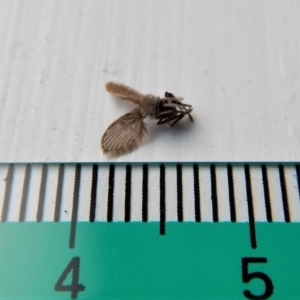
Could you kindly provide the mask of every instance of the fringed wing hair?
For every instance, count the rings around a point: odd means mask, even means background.
[[[102,137],[101,143],[104,154],[111,156],[115,156],[123,154],[130,152],[136,148],[144,138],[147,134],[147,129],[145,124],[143,121],[145,117],[142,112],[139,108],[135,108],[135,109],[128,113],[122,116],[110,125]]]
[[[106,84],[106,89],[109,93],[113,95],[121,98],[124,100],[129,100],[138,105],[141,100],[142,100],[143,96],[142,94],[131,88],[125,85],[118,83],[113,82],[109,82],[107,83]]]

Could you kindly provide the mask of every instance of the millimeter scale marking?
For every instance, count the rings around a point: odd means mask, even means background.
[[[29,222],[61,224],[69,226],[68,241],[68,249],[76,249],[78,230],[82,231],[84,223],[114,226],[121,226],[122,222],[135,225],[144,224],[142,228],[157,226],[157,235],[168,239],[168,235],[172,235],[175,224],[177,229],[187,224],[217,224],[230,224],[248,224],[248,244],[251,249],[264,249],[265,238],[261,239],[261,224],[277,223],[282,224],[292,223],[296,224],[300,222],[300,163],[294,163],[163,163],[159,164],[145,163],[124,164],[120,163],[108,164],[67,163],[49,164],[28,164],[0,164],[0,195],[1,223],[7,226],[12,222],[25,225]],[[253,259],[248,257],[242,260],[244,273],[250,263],[268,263],[265,258]],[[64,274],[76,269],[80,261],[77,256],[68,266]],[[61,287],[65,277],[61,277],[56,285],[57,291],[70,291],[69,287]],[[273,292],[270,282],[266,287],[267,299]],[[73,299],[84,290],[83,286],[77,291],[72,290]],[[74,273],[77,281],[79,275]],[[190,233],[195,233],[195,227]]]
[[[56,194],[56,201],[54,217],[54,221],[57,222],[59,221],[60,215],[60,210],[62,198],[63,181],[64,173],[64,164],[60,164],[59,166],[58,177],[57,187]]]
[[[90,222],[94,222],[95,220],[96,203],[97,193],[97,189],[98,171],[98,165],[93,165],[92,178],[91,196],[90,211],[89,218]]]
[[[252,194],[251,181],[250,174],[249,165],[245,165],[245,172],[246,188],[247,196],[248,208],[248,212],[250,229],[251,247],[255,249],[257,246],[256,239],[255,226],[255,222],[253,208],[253,203]]]
[[[184,203],[183,190],[184,190],[182,174],[183,164],[157,164],[153,167],[149,164],[134,165],[128,164],[113,164],[109,165],[91,164],[86,165],[91,169],[89,181],[90,187],[89,203],[84,203],[89,206],[88,215],[78,221],[105,221],[110,222],[114,221],[114,198],[115,189],[123,189],[119,186],[115,187],[115,175],[120,168],[125,169],[124,206],[124,222],[136,221],[152,221],[148,219],[148,187],[149,169],[154,168],[159,168],[159,179],[158,186],[160,199],[157,216],[153,221],[160,221],[160,234],[165,234],[165,228],[167,220],[166,208],[166,189],[175,188],[177,197],[176,201],[177,215],[172,217],[171,221],[192,221],[199,222],[203,220],[201,206],[202,193],[200,186],[199,172],[203,169],[209,169],[210,179],[210,195],[205,195],[211,199],[211,222],[228,221],[232,222],[241,221],[249,221],[252,248],[256,248],[254,207],[251,183],[251,168],[261,168],[261,187],[264,197],[266,222],[279,221],[291,222],[289,199],[286,183],[285,168],[291,168],[291,164],[283,165],[270,164],[269,167],[278,172],[278,182],[271,183],[279,185],[281,196],[284,220],[275,220],[272,216],[270,189],[268,174],[268,166],[264,164],[252,164],[223,164],[219,165],[213,164],[184,164],[185,167],[189,168],[193,178],[193,188],[189,193],[194,199],[194,215],[184,217]],[[43,218],[46,192],[49,188],[56,189],[55,207],[53,221],[59,222],[62,211],[63,189],[73,189],[70,222],[71,220],[70,248],[74,247],[75,240],[76,224],[78,220],[78,209],[80,201],[80,182],[88,178],[81,179],[81,166],[86,164],[57,164],[57,178],[56,187],[47,187],[48,164],[42,164],[40,181],[35,188],[39,187],[36,217],[35,221],[41,222]],[[23,184],[17,188],[14,184],[14,169],[23,165],[19,164],[2,164],[2,168],[7,170],[4,174],[5,185],[3,194],[1,222],[16,221],[22,222],[26,221],[26,208],[29,196],[29,185],[32,190],[31,173],[35,171],[36,164],[25,164]],[[236,211],[235,191],[236,187],[233,172],[235,168],[243,168],[245,196],[247,204],[248,220],[237,220]],[[225,168],[227,173],[227,187],[220,187],[228,190],[228,202],[230,213],[229,219],[220,221],[218,191],[219,187],[217,178],[218,168]],[[131,216],[132,188],[132,167],[141,169],[142,185],[139,189],[142,206],[139,216]],[[106,190],[107,198],[107,219],[97,218],[98,186],[100,179],[109,183]],[[23,190],[19,210],[19,219],[8,220],[8,214],[9,210],[18,208],[10,206],[11,191],[18,188]],[[300,196],[300,164],[294,164],[294,187]],[[73,186],[64,187],[64,173],[66,168],[74,170]],[[170,166],[176,174],[176,182],[166,185],[166,170]],[[297,204],[293,209],[295,216],[293,221],[300,222],[299,198]],[[98,171],[104,168],[108,169],[108,179],[98,177]],[[102,201],[106,198],[101,190]]]
[[[251,243],[255,249],[255,223],[254,208],[251,181],[251,168],[258,168],[256,163],[253,167],[248,164],[224,165],[218,167],[226,168],[228,186],[223,188],[228,189],[228,203],[230,210],[230,218],[226,220],[219,220],[218,207],[218,201],[217,172],[216,164],[205,165],[197,164],[187,165],[193,175],[193,188],[190,192],[194,200],[194,216],[188,216],[187,221],[201,222],[201,200],[203,196],[200,191],[199,176],[199,169],[209,168],[211,187],[210,191],[212,222],[227,221],[233,222],[240,221],[248,221],[250,226]],[[105,221],[110,222],[114,221],[113,215],[114,209],[114,189],[123,189],[123,187],[115,186],[115,175],[116,169],[125,168],[124,213],[124,222],[143,220],[143,222],[148,222],[148,174],[152,167],[147,164],[141,164],[142,186],[141,190],[142,208],[140,215],[131,217],[131,191],[132,187],[131,176],[132,164],[112,164],[108,165],[91,164],[90,192],[89,215],[78,221]],[[42,165],[37,206],[36,221],[41,222],[43,217],[45,197],[48,188],[56,188],[55,208],[53,221],[58,222],[60,218],[64,184],[63,180],[65,168],[74,169],[74,186],[67,189],[73,188],[71,223],[71,231],[70,246],[75,235],[78,210],[80,199],[81,164],[59,164],[57,178],[56,187],[47,187],[47,164]],[[2,165],[2,169],[7,169],[5,180],[5,186],[3,195],[1,221],[18,221],[22,222],[26,221],[25,215],[29,194],[29,188],[32,170],[32,164],[25,164],[24,180],[22,186],[16,187],[14,181],[14,168],[21,165],[16,164]],[[177,199],[177,216],[173,216],[172,221],[176,220],[180,223],[184,221],[182,164],[162,164],[153,168],[159,168],[159,188],[160,196],[159,218],[153,219],[160,222],[160,233],[165,234],[166,210],[166,178],[165,169],[171,166],[176,174],[177,181],[173,183],[176,189]],[[236,213],[234,178],[233,169],[244,167],[245,185],[245,194],[247,202],[248,220],[237,220]],[[97,219],[96,214],[97,204],[98,172],[103,168],[109,168],[107,195],[107,220]],[[261,164],[261,181],[264,197],[266,221],[270,222],[275,221],[272,216],[272,209],[267,164]],[[285,222],[291,221],[285,172],[283,164],[278,164],[278,183],[280,187],[283,213]],[[22,188],[22,194],[19,212],[19,219],[8,220],[8,214],[12,189]],[[295,163],[295,181],[294,185],[300,196],[300,165]],[[299,206],[292,210],[297,213],[294,221],[300,221],[300,215]],[[270,167],[274,170],[274,164],[270,164]],[[285,166],[291,168],[291,163]]]
[[[79,200],[80,181],[81,171],[81,165],[79,164],[76,165],[75,176],[74,188],[73,201],[72,209],[71,226],[70,235],[69,246],[70,248],[74,248],[75,246],[75,239],[76,231],[77,219]]]

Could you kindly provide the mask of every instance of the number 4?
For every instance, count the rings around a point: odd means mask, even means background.
[[[273,293],[274,287],[272,281],[269,276],[264,273],[260,272],[253,272],[249,273],[248,270],[248,265],[251,263],[267,263],[267,259],[265,258],[245,257],[246,258],[242,258],[242,279],[244,283],[248,283],[253,279],[257,278],[263,281],[265,285],[265,290],[263,294],[261,295],[256,295],[252,294],[249,290],[244,290],[244,296],[249,299],[268,299]]]
[[[79,275],[80,259],[79,257],[74,257],[67,266],[60,277],[59,278],[55,285],[55,291],[67,291],[71,292],[71,298],[73,299],[77,299],[78,293],[78,292],[86,290],[85,289],[85,287],[81,284],[78,283],[79,279]],[[72,280],[70,285],[63,285],[63,283],[67,277],[70,272],[72,272]]]

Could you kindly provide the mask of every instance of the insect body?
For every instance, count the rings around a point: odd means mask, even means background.
[[[104,154],[107,154],[113,156],[124,154],[131,151],[136,148],[146,135],[147,131],[146,124],[142,121],[148,116],[153,119],[157,119],[157,125],[165,124],[169,127],[172,127],[186,115],[188,115],[191,121],[193,121],[191,114],[192,110],[192,106],[182,102],[182,98],[177,98],[172,94],[168,92],[165,92],[165,98],[161,98],[150,95],[144,95],[125,85],[112,82],[108,82],[106,85],[106,90],[113,95],[132,102],[138,106],[130,112],[122,116],[111,124],[104,133],[102,137],[101,143]]]

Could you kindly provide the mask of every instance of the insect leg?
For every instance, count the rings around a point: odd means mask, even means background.
[[[168,126],[171,127],[172,127],[185,116],[184,115],[183,113],[182,115],[178,116],[176,120],[175,118],[175,121]]]
[[[192,121],[190,122],[194,122],[194,120],[191,115],[192,114],[187,113],[189,117],[189,119]]]
[[[164,117],[169,114],[172,115],[174,115],[174,112],[176,115],[177,111],[175,110],[173,110],[169,109],[171,110],[166,110],[159,113],[155,115],[156,118],[159,117],[163,116]]]
[[[182,102],[177,103],[173,101],[172,103],[168,103],[164,104],[164,107],[175,108],[179,110],[183,110],[181,109],[187,110],[187,108],[191,108],[191,105],[180,103]]]
[[[159,125],[163,124],[168,123],[168,126],[171,127],[170,125],[171,121],[175,120],[179,118],[181,119],[184,115],[178,114],[174,115],[174,113],[171,117],[171,115],[168,117],[167,117],[160,119],[158,123],[156,124]]]
[[[186,112],[186,115],[187,113],[189,117],[192,122],[194,122],[194,121],[190,113],[192,110],[192,109],[187,110],[185,106],[184,108]]]

